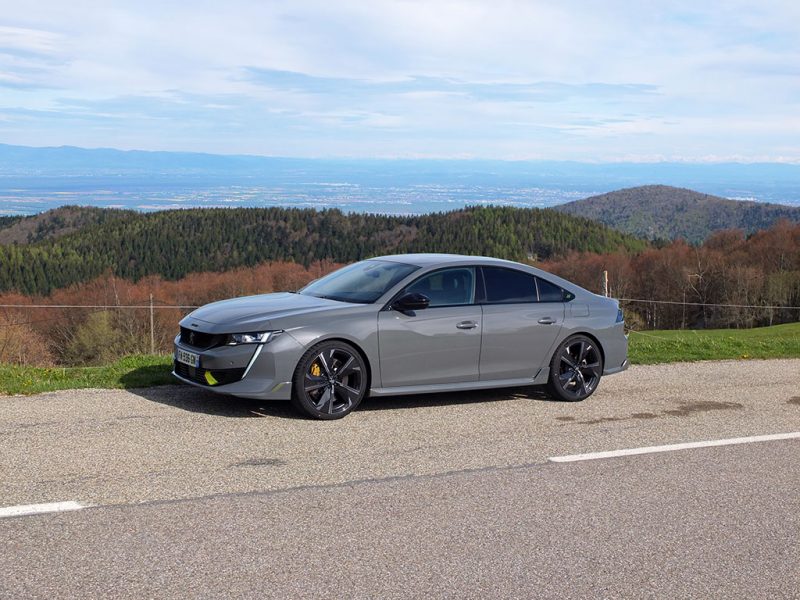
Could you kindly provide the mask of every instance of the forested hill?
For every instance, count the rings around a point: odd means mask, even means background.
[[[632,235],[653,239],[674,239],[681,238],[697,244],[707,238],[712,232],[725,229],[742,229],[749,233],[768,228],[781,218],[800,223],[800,208],[776,204],[733,200],[697,192],[688,189],[659,185],[653,185],[624,189],[572,202],[556,207],[561,212],[593,219]]]
[[[548,210],[495,207],[476,207],[445,213],[410,216],[392,216],[368,214],[345,214],[337,210],[275,208],[195,209],[141,213],[107,210],[103,221],[85,225],[73,233],[28,244],[0,245],[0,290],[15,290],[26,293],[44,293],[95,277],[107,271],[134,280],[154,273],[173,280],[192,272],[217,271],[273,260],[289,260],[304,264],[323,259],[348,262],[379,254],[429,251],[487,255],[517,260],[554,258],[572,250],[601,252],[642,250],[648,243],[592,221]],[[46,213],[10,224],[18,228],[31,218],[47,223]]]
[[[133,211],[114,210],[92,207],[64,206],[59,208],[35,215],[24,217],[8,217],[0,218],[0,245],[13,243],[20,244],[33,243],[70,234],[90,225],[101,224],[108,220],[133,215]]]

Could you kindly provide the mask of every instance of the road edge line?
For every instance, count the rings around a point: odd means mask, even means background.
[[[645,454],[666,452],[698,448],[722,446],[793,439],[800,439],[800,432],[788,432],[790,433],[772,434],[755,436],[693,442],[625,449],[559,456],[549,457],[548,461],[557,463],[572,462],[629,456]]]
[[[61,502],[46,503],[0,507],[0,518],[24,516],[30,515],[50,513],[80,510],[89,506],[75,501],[65,501]]]

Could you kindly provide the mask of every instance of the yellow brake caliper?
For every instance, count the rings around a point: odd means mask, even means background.
[[[311,375],[317,377],[321,375],[321,370],[319,365],[316,362],[312,364],[310,372],[311,372]]]

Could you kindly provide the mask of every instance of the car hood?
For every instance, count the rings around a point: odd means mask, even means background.
[[[205,305],[197,309],[180,321],[181,326],[211,333],[232,333],[262,331],[281,327],[276,322],[281,319],[320,311],[354,306],[353,304],[294,293],[272,293],[225,300]]]

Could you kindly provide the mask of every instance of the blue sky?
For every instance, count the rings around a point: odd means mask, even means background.
[[[35,146],[64,145],[314,157],[444,157],[602,161],[757,161],[800,162],[800,3],[794,1],[524,1],[500,0],[226,1],[101,2],[46,0],[13,3],[7,0],[0,14],[0,142]]]

